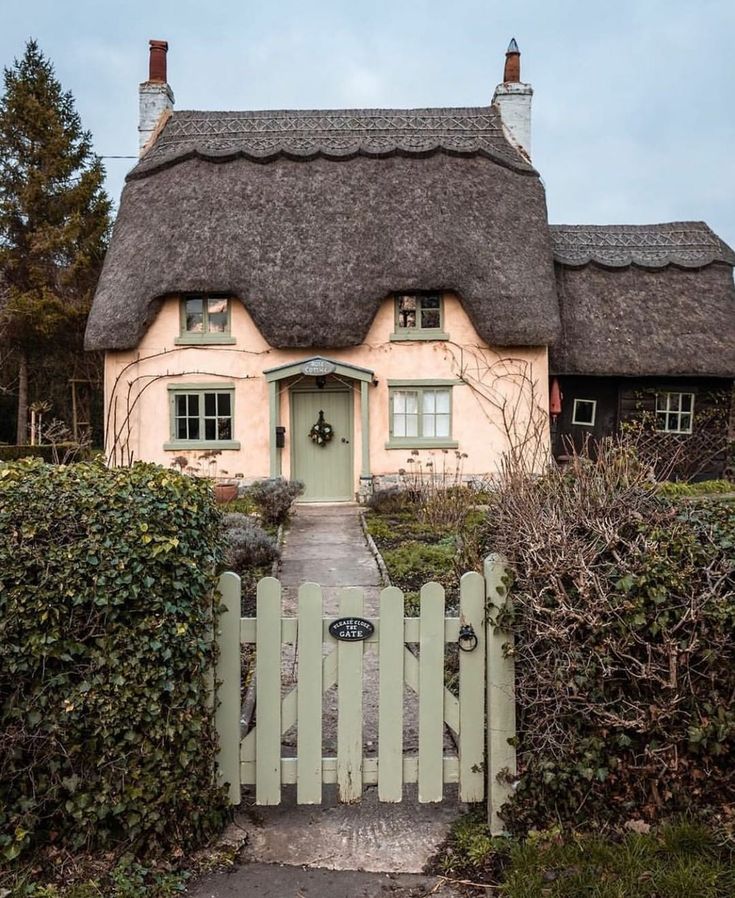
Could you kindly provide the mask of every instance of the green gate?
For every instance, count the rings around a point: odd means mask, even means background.
[[[279,804],[283,786],[295,785],[298,804],[320,804],[323,784],[336,784],[341,802],[359,801],[365,785],[377,784],[380,801],[401,802],[404,784],[417,783],[419,802],[441,802],[445,784],[457,783],[461,802],[478,802],[487,797],[492,832],[503,831],[497,811],[508,796],[509,774],[515,774],[515,700],[512,656],[506,650],[512,638],[493,624],[504,599],[501,561],[492,555],[486,562],[484,574],[466,573],[461,580],[459,616],[446,616],[443,587],[433,582],[422,587],[420,617],[404,617],[404,594],[394,586],[381,590],[379,616],[363,618],[363,590],[352,586],[341,590],[339,617],[324,615],[321,587],[309,582],[299,588],[297,616],[282,617],[281,583],[270,577],[259,582],[256,618],[240,618],[240,579],[232,572],[221,575],[220,593],[226,610],[219,620],[218,692],[217,725],[220,741],[219,765],[221,780],[229,784],[230,802],[239,804],[241,785],[254,785],[257,805]],[[378,755],[366,757],[363,746],[363,657],[366,644],[377,644],[379,664]],[[241,646],[250,644],[256,646],[256,725],[243,736],[241,732]],[[336,755],[324,756],[322,732],[323,695],[334,686],[338,687]],[[404,688],[418,695],[418,752],[403,752]],[[445,645],[461,640],[458,696],[444,686]],[[365,640],[334,636],[329,625],[345,619],[368,623]],[[298,664],[296,687],[285,692],[282,683],[282,650],[286,645]],[[296,757],[283,757],[282,736],[295,725],[297,734]],[[449,729],[457,748],[456,756],[444,754],[444,727]]]

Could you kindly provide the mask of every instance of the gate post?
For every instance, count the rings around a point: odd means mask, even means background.
[[[218,590],[225,609],[215,619],[215,639],[218,648],[215,675],[215,725],[219,742],[219,748],[216,759],[220,784],[228,783],[228,797],[231,804],[239,805],[241,800],[240,761],[241,671],[240,621],[241,615],[241,581],[239,576],[231,572],[224,572],[219,579]]]
[[[498,777],[501,772],[516,774],[516,748],[510,741],[515,739],[516,733],[514,658],[504,653],[503,646],[513,647],[513,634],[496,627],[496,621],[499,613],[508,601],[507,590],[503,580],[506,570],[503,557],[492,553],[485,559],[484,568],[486,594],[487,658],[487,761],[488,785],[487,808],[488,824],[492,835],[501,835],[506,830],[498,812],[511,795],[512,788],[509,782],[499,781]]]

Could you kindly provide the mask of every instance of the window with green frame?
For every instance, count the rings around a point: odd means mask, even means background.
[[[394,332],[391,336],[392,340],[447,339],[448,335],[443,331],[443,317],[444,313],[442,296],[438,294],[426,295],[406,294],[395,296],[395,321]]]
[[[207,387],[194,385],[169,388],[171,412],[171,440],[163,448],[239,448],[239,443],[233,439],[234,429],[234,388]]]
[[[219,295],[214,296],[198,295],[191,295],[181,299],[180,310],[180,333],[176,343],[234,343],[235,341],[230,332],[231,303],[230,297]]]
[[[438,383],[408,384],[389,386],[390,394],[390,436],[389,447],[457,446],[452,437],[452,385]]]

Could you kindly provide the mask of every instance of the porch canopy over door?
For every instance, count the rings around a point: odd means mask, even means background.
[[[306,376],[323,376],[332,375],[360,382],[361,446],[361,480],[371,478],[369,451],[369,409],[368,388],[374,379],[374,372],[368,369],[318,356],[310,356],[296,362],[286,364],[263,371],[269,386],[269,417],[270,477],[281,476],[281,451],[277,445],[277,428],[280,421],[280,395],[279,382],[283,380],[301,375]]]

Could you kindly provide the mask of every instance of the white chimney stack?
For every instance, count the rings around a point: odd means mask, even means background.
[[[175,96],[167,82],[167,60],[168,42],[158,40],[149,40],[149,79],[139,85],[139,155],[143,156],[155,139],[173,110]]]
[[[521,82],[520,73],[520,52],[515,38],[512,38],[506,54],[503,82],[497,86],[492,101],[499,111],[506,136],[512,144],[518,148],[530,162],[531,156],[531,106],[533,91],[531,85]]]

